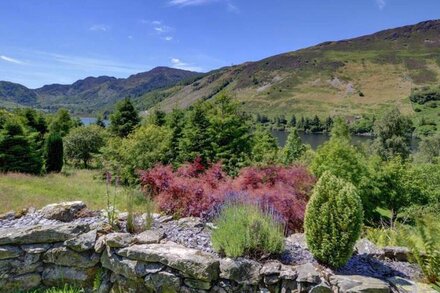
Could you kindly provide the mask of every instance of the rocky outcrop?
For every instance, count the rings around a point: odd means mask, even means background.
[[[209,233],[204,230],[207,226],[198,218],[186,218],[176,221],[176,227],[170,227],[171,220],[164,217],[157,217],[159,225],[168,224],[165,228],[160,226],[136,235],[125,233],[108,233],[103,222],[85,223],[58,223],[54,225],[36,225],[28,227],[0,229],[0,292],[15,292],[37,288],[71,284],[90,289],[95,279],[97,272],[101,272],[101,283],[97,291],[101,293],[116,292],[217,292],[221,293],[238,292],[310,292],[314,293],[345,292],[370,292],[374,293],[391,292],[426,292],[427,287],[409,280],[394,276],[383,280],[357,274],[336,273],[319,265],[315,261],[295,264],[274,259],[262,262],[245,258],[222,258],[206,246],[206,238]],[[409,252],[402,248],[391,248],[379,249],[367,240],[361,240],[356,246],[357,256],[404,260],[408,257]],[[48,207],[42,210],[51,211],[51,215],[73,215],[81,205],[73,204],[61,204]],[[297,234],[286,239],[286,243],[292,249],[307,250],[303,235]],[[195,241],[192,248],[185,245],[193,242],[190,233],[199,233],[202,242]],[[179,244],[168,240],[177,238],[177,231],[182,231],[184,241]],[[172,237],[167,237],[167,233],[173,233]]]

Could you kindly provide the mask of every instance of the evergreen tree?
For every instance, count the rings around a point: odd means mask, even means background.
[[[106,128],[106,125],[105,125],[103,116],[101,114],[99,115],[98,115],[95,123],[96,125],[102,128]]]
[[[120,137],[125,137],[133,131],[135,127],[139,124],[140,120],[138,113],[131,102],[130,98],[126,98],[121,101],[117,103],[115,112],[109,117],[111,122],[110,127],[110,131],[114,134]]]
[[[42,159],[35,150],[35,148],[25,135],[22,126],[17,121],[9,120],[5,123],[3,130],[0,135],[0,172],[19,172],[37,174],[41,173]]]
[[[326,132],[330,132],[333,125],[333,120],[330,116],[326,119],[325,123],[325,127],[324,125]]]
[[[163,111],[156,109],[149,115],[148,120],[148,122],[157,126],[161,126],[165,125],[166,121],[166,113]]]
[[[62,136],[64,137],[69,132],[71,128],[75,127],[76,123],[71,117],[67,109],[62,108],[60,109],[59,109],[52,121],[49,127],[50,132],[54,133],[58,133]]]
[[[54,172],[61,172],[63,165],[63,142],[62,138],[59,134],[55,133],[50,133],[46,139],[45,152],[45,167],[47,173]]]
[[[185,124],[185,118],[184,111],[177,109],[173,109],[173,111],[167,115],[166,120],[166,126],[171,129],[170,144],[170,148],[167,157],[171,163],[177,160],[179,156],[179,143],[182,137],[183,128]]]
[[[293,114],[290,120],[290,126],[295,127],[296,127],[297,122],[295,114],[294,116]]]
[[[253,161],[259,163],[266,164],[270,164],[275,162],[277,157],[278,147],[276,139],[270,132],[262,127],[257,127],[257,128],[253,135],[253,142],[252,153]]]
[[[297,161],[306,150],[306,148],[302,143],[301,139],[298,134],[298,132],[296,128],[292,128],[287,138],[286,144],[283,149],[282,158],[282,163],[286,165],[292,164],[293,162]]]

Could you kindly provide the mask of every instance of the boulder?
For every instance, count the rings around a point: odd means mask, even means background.
[[[312,263],[305,263],[307,264],[300,265],[296,267],[297,277],[297,282],[302,283],[319,284],[321,281],[320,275],[315,268]]]
[[[135,245],[121,249],[117,253],[122,256],[132,259],[148,262],[158,262],[180,271],[183,275],[205,281],[209,281],[217,279],[218,275],[219,263],[217,259],[211,254],[172,243],[168,242],[163,244],[153,244]]]
[[[309,292],[310,293],[331,293],[333,292],[332,289],[328,286],[324,284],[320,284],[316,286],[311,288]]]
[[[11,244],[26,244],[47,243],[62,242],[69,239],[74,237],[82,233],[88,232],[90,230],[88,225],[58,224],[59,225],[42,226],[38,225],[34,226],[20,228],[16,228],[0,229],[0,245]]]
[[[385,254],[384,253],[383,249],[378,248],[375,244],[368,240],[368,239],[363,238],[359,240],[358,240],[355,245],[355,251],[360,255],[366,255],[376,257],[381,257]]]
[[[232,259],[230,258],[220,259],[220,277],[226,279],[235,281],[239,284],[246,285],[257,285],[260,281],[260,269],[262,268],[261,264],[255,261],[249,259],[243,258]]]
[[[211,283],[209,282],[198,280],[190,278],[186,278],[185,280],[184,278],[184,284],[189,287],[192,288],[196,289],[209,290],[211,287]]]
[[[260,274],[264,276],[263,279],[265,284],[268,285],[273,285],[277,283],[278,283],[280,274],[281,263],[277,261],[271,261],[264,264],[260,271]]]
[[[396,291],[400,293],[411,293],[416,292],[430,293],[434,293],[439,292],[433,289],[429,285],[412,281],[401,277],[394,277],[387,279],[387,280]]]
[[[84,268],[94,267],[99,261],[99,255],[94,253],[84,252],[80,253],[69,249],[66,247],[57,247],[49,250],[43,255],[43,262],[48,263],[64,266]]]
[[[389,246],[383,248],[385,258],[392,260],[404,262],[408,262],[408,261],[411,256],[411,250],[405,247],[395,247]]]
[[[101,235],[96,241],[94,245],[94,248],[95,252],[100,253],[102,253],[104,251],[106,243],[105,244],[106,235]]]
[[[186,218],[182,218],[177,221],[177,225],[181,227],[188,228],[202,228],[204,227],[204,223],[203,222],[200,218],[196,217],[184,217]]]
[[[21,255],[23,252],[21,249],[14,246],[11,246],[8,245],[4,246],[0,246],[0,260],[6,259],[15,258]]]
[[[150,274],[145,277],[145,285],[149,288],[153,289],[156,292],[179,292],[180,290],[181,281],[179,277],[169,272],[159,272],[154,274]]]
[[[18,275],[32,273],[40,271],[42,267],[42,263],[40,261],[40,254],[27,254],[14,259],[0,260],[0,276],[9,275]]]
[[[134,241],[134,243],[139,244],[155,244],[160,242],[164,237],[165,236],[163,232],[162,231],[154,230],[147,230],[135,236]]]
[[[105,236],[105,242],[108,247],[117,248],[125,247],[129,245],[133,242],[134,238],[130,233],[110,233]]]
[[[296,233],[289,236],[285,239],[286,243],[304,248],[305,249],[307,249],[308,248],[306,240],[305,235],[304,233]]]
[[[49,244],[39,243],[41,244],[32,244],[22,245],[21,248],[23,250],[27,253],[30,254],[40,254],[45,252],[52,246]]]
[[[363,292],[374,293],[390,293],[389,284],[379,279],[364,276],[356,275],[335,275],[330,278],[330,283],[340,291],[337,292],[344,293],[359,293]]]
[[[139,261],[123,258],[113,253],[103,252],[101,258],[101,265],[106,268],[129,279],[135,279],[140,277],[144,277],[148,273],[147,268],[147,264]]]
[[[48,205],[42,208],[39,212],[44,218],[52,220],[56,220],[64,222],[69,222],[73,220],[78,212],[86,207],[85,203],[81,201],[74,201],[70,202],[65,202],[53,204]]]
[[[54,265],[52,266],[46,266],[42,274],[43,284],[49,287],[54,287],[63,286],[66,284],[70,284],[84,288],[90,288],[92,285],[98,268],[91,268],[85,269],[70,267],[58,266]]]
[[[8,279],[0,279],[0,288],[2,293],[13,293],[25,291],[34,289],[38,287],[41,282],[41,278],[40,274],[34,273],[29,274],[14,276]]]
[[[80,252],[90,250],[94,248],[95,242],[97,236],[97,232],[98,231],[94,230],[89,231],[89,232],[81,234],[78,236],[65,241],[64,244],[65,245],[70,248],[76,251]]]

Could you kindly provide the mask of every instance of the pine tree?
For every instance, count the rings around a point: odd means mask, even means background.
[[[298,134],[298,132],[296,128],[292,128],[289,134],[285,145],[283,149],[282,158],[282,163],[286,165],[292,164],[294,161],[298,160],[305,151],[306,149],[304,145],[302,143],[301,139]]]
[[[297,122],[295,114],[294,116],[293,114],[290,120],[290,126],[295,127],[296,127]]]
[[[271,164],[275,162],[277,157],[278,147],[277,142],[275,138],[270,132],[262,127],[257,127],[257,128],[253,135],[253,142],[252,153],[253,161],[259,163],[264,164]]]
[[[140,120],[138,113],[131,102],[130,98],[126,98],[121,101],[116,105],[116,109],[114,113],[110,117],[111,124],[110,125],[110,129],[112,133],[120,137],[125,137],[133,131],[135,127],[139,124]]]
[[[106,128],[106,127],[103,116],[102,115],[98,115],[95,123],[96,125],[102,128]]]
[[[62,138],[59,134],[55,133],[50,133],[46,140],[45,151],[45,167],[47,173],[54,172],[61,172],[63,165],[63,142]]]
[[[22,126],[16,121],[9,120],[4,124],[4,129],[0,135],[0,172],[19,172],[37,174],[41,173],[42,159],[35,150],[35,148],[25,135]]]

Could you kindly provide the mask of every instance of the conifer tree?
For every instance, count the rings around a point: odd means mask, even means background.
[[[282,163],[286,165],[292,164],[295,161],[299,159],[304,152],[305,152],[306,148],[302,143],[301,139],[298,134],[298,132],[296,128],[292,128],[290,131],[289,135],[288,135],[286,143],[283,149],[282,158]]]
[[[55,133],[50,133],[47,138],[45,148],[45,168],[47,173],[54,172],[61,172],[63,165],[63,142],[62,138],[59,134]]]
[[[130,98],[125,98],[125,99],[117,103],[115,112],[109,117],[111,122],[110,127],[111,132],[116,135],[120,137],[125,137],[133,131],[135,127],[139,124],[140,120],[138,113],[131,102]]]

